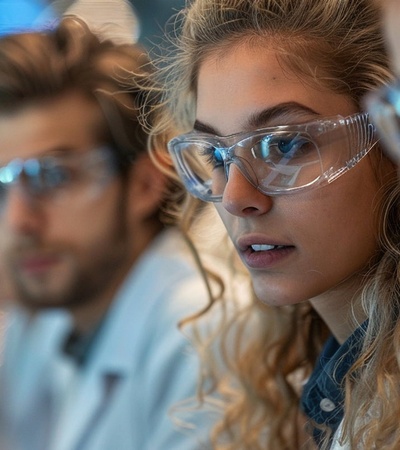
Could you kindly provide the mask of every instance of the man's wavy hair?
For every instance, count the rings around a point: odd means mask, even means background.
[[[11,114],[31,105],[56,99],[73,91],[78,92],[99,106],[105,121],[98,127],[99,139],[114,151],[121,175],[126,175],[137,156],[148,151],[149,146],[164,148],[174,130],[156,135],[149,136],[153,120],[152,111],[157,101],[156,95],[149,95],[147,86],[154,69],[145,49],[137,44],[118,44],[108,39],[104,39],[90,30],[85,22],[74,16],[65,16],[55,28],[41,31],[7,35],[0,39],[0,114]],[[165,204],[161,205],[161,210],[170,210],[169,203],[174,204],[183,194],[176,184],[171,182],[165,196]],[[163,220],[169,220],[162,211]],[[142,120],[146,115],[147,121]]]

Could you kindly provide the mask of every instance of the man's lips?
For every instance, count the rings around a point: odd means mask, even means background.
[[[60,258],[56,255],[33,255],[31,256],[19,258],[17,265],[22,271],[28,274],[39,274],[44,272],[54,267],[58,262],[59,264]]]

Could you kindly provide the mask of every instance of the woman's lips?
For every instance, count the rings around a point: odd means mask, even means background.
[[[245,244],[242,240],[238,246],[239,251],[244,262],[249,268],[256,269],[267,269],[281,262],[286,258],[293,254],[295,250],[295,246],[290,245],[278,244],[254,243],[245,245]]]

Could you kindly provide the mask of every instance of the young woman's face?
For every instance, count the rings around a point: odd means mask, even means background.
[[[261,300],[272,305],[287,305],[314,298],[342,284],[343,280],[358,280],[377,249],[377,229],[375,216],[380,197],[380,184],[377,169],[373,167],[374,153],[372,149],[371,155],[365,158],[351,170],[330,185],[301,193],[281,195],[271,197],[261,193],[246,180],[235,165],[231,165],[229,178],[221,203],[217,203],[217,209],[240,256],[250,272],[256,293]],[[242,46],[235,48],[217,57],[211,54],[200,67],[198,82],[197,129],[222,136],[269,126],[293,124],[336,115],[346,116],[358,112],[349,98],[312,85],[298,78],[279,63],[274,52]]]

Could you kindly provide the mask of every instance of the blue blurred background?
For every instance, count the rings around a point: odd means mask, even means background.
[[[92,5],[98,4],[99,13],[102,8],[101,4],[104,4],[103,8],[108,8],[113,4],[121,3],[121,0],[108,1],[78,0],[0,0],[0,35],[15,32],[40,29],[44,27],[48,27],[57,20],[61,14],[76,4],[85,2]],[[130,3],[140,23],[138,39],[151,52],[161,42],[166,22],[181,8],[184,7],[185,0],[122,0],[122,2]]]

